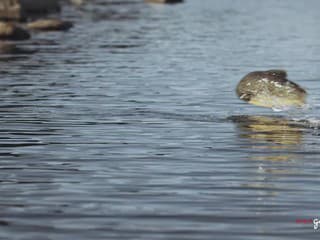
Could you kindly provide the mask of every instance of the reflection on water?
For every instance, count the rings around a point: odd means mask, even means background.
[[[15,55],[22,54],[31,54],[36,52],[37,51],[33,49],[29,49],[21,47],[20,47],[12,43],[6,42],[4,42],[0,41],[0,55],[2,59],[2,55],[9,54]]]
[[[280,197],[283,190],[278,182],[281,180],[281,176],[294,176],[301,173],[298,169],[292,168],[292,164],[299,158],[295,151],[303,142],[303,138],[307,125],[302,126],[301,123],[290,120],[285,117],[254,115],[252,116],[244,115],[242,116],[232,116],[227,118],[235,123],[237,127],[238,137],[242,148],[246,148],[250,151],[254,151],[248,155],[248,160],[257,162],[256,171],[257,175],[246,183],[240,185],[249,189],[259,190],[261,194],[260,201],[268,201],[268,198],[273,197]],[[248,144],[243,144],[244,141]]]
[[[265,151],[265,154],[262,156],[251,156],[252,159],[260,160],[283,161],[288,161],[294,158],[294,155],[286,153],[285,150],[290,150],[295,149],[302,143],[303,139],[303,135],[306,129],[301,126],[298,122],[295,122],[284,117],[260,116],[233,116],[229,118],[229,119],[235,122],[239,130],[239,137],[249,141],[251,144],[248,146],[255,149],[260,149]],[[272,152],[272,150],[283,150],[281,151],[276,151]]]
[[[9,43],[1,43],[1,40],[0,42],[0,63],[2,63],[13,62],[19,60],[26,60],[31,57],[30,56],[30,55],[36,53],[37,51],[38,50],[17,46],[15,44]],[[5,70],[2,66],[0,69],[0,71]]]
[[[274,149],[286,147],[285,148],[295,147],[293,146],[300,144],[302,140],[304,127],[303,129],[301,126],[296,126],[294,121],[284,118],[280,117],[262,116],[236,116],[229,118],[236,122],[241,132],[240,136],[244,138],[248,139],[252,141],[252,143],[263,142],[270,143],[266,146]]]
[[[136,20],[139,18],[142,1],[136,0],[129,1],[89,1],[78,9],[82,11],[82,13],[89,17],[94,21],[108,20],[115,21],[119,21]]]

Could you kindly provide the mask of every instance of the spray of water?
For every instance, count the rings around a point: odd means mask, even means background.
[[[274,107],[272,107],[273,111],[286,113],[288,115],[288,119],[293,121],[300,125],[302,125],[309,128],[320,129],[320,118],[318,117],[320,114],[320,104],[316,104],[315,101],[311,101],[303,106],[298,108],[286,106],[282,106],[275,101],[273,101]]]

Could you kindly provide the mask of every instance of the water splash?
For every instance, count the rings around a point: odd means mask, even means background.
[[[294,107],[282,106],[276,106],[271,109],[275,112],[283,112],[287,114],[288,120],[292,121],[297,124],[308,128],[319,129],[320,127],[320,118],[318,113],[317,115],[317,105],[308,103],[310,104],[306,104],[303,106],[298,108]]]

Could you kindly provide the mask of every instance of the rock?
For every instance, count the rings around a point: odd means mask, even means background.
[[[184,1],[182,0],[145,0],[145,2],[150,3],[161,3],[170,4],[177,3],[181,3]]]
[[[25,18],[25,14],[22,9],[19,0],[1,0],[0,3],[0,19],[5,20],[21,20]]]
[[[57,19],[41,19],[43,20],[38,20],[27,24],[27,28],[34,30],[47,31],[65,31],[69,29],[73,26],[72,22],[59,20]]]
[[[71,3],[77,6],[80,6],[84,4],[85,2],[85,0],[70,0]]]
[[[0,22],[0,39],[3,40],[25,40],[30,38],[30,35],[28,31],[23,28],[16,25],[12,23]]]
[[[266,71],[260,71],[252,72],[246,75],[239,83],[237,87],[236,92],[240,99],[254,105],[276,109],[284,109],[292,107],[302,107],[305,105],[306,99],[307,94],[305,90],[297,84],[287,79],[287,75],[286,71],[282,70],[270,70]]]
[[[5,20],[11,20],[20,21],[24,20],[30,16],[30,15],[37,14],[44,14],[60,10],[59,0],[0,0],[0,19]]]

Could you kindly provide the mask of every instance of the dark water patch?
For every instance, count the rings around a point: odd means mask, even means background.
[[[37,52],[37,50],[35,49],[30,49],[26,48],[18,47],[15,46],[10,49],[3,51],[0,50],[0,59],[5,59],[6,56],[9,60],[8,56],[9,57],[13,57],[10,55],[23,55],[18,57],[21,59],[24,55],[33,54]],[[15,56],[18,60],[17,56]]]
[[[27,55],[19,55],[3,54],[5,55],[0,55],[0,62],[10,62],[22,60],[26,60],[30,57]]]
[[[143,45],[135,44],[107,44],[99,46],[102,48],[111,48],[111,49],[113,48],[118,49],[116,48],[120,49],[135,48],[141,47]]]
[[[109,20],[110,21],[126,21],[133,20],[131,21],[138,20],[140,17],[140,12],[139,8],[123,8],[120,10],[112,7],[112,4],[111,7],[107,8],[101,8],[98,6],[87,6],[82,8],[82,12],[83,10],[92,20],[92,21],[96,22]]]
[[[34,141],[35,142],[29,141],[27,142],[22,142],[18,143],[20,142],[8,143],[1,143],[0,141],[0,146],[1,148],[6,147],[20,147],[35,146],[46,145],[48,144],[41,143]],[[7,138],[9,139],[5,139],[11,141],[13,139],[9,138]]]
[[[8,226],[11,224],[9,222],[4,220],[0,220],[0,226]]]
[[[135,113],[133,112],[130,114],[146,117],[165,119],[166,119],[186,121],[205,122],[210,122],[214,123],[217,122],[226,121],[222,117],[218,117],[213,115],[209,115],[203,114],[204,115],[198,114],[186,114],[180,113],[182,114],[170,112],[155,111],[148,109],[141,109],[137,108],[139,109],[135,109]]]
[[[105,0],[107,1],[101,0],[103,1],[94,1],[94,4],[97,5],[105,6],[106,5],[129,5],[140,4],[141,6],[141,1],[139,0],[124,1],[120,0],[115,1],[113,0]]]

